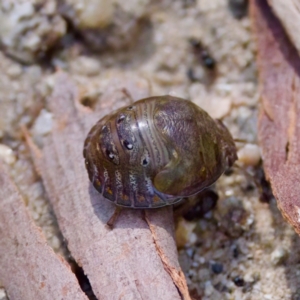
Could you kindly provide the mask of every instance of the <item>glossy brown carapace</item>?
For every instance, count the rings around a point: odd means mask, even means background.
[[[84,147],[84,156],[90,180],[94,186],[104,197],[118,205],[136,208],[153,208],[173,204],[182,198],[195,194],[214,183],[226,169],[232,165],[237,158],[235,144],[229,132],[221,121],[212,119],[206,112],[190,101],[170,96],[162,96],[143,99],[118,110],[98,121],[87,136]]]

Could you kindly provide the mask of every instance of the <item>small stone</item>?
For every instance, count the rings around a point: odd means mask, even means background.
[[[10,165],[14,164],[16,160],[16,157],[12,149],[7,146],[3,144],[0,144],[0,159],[1,159],[6,163]]]
[[[212,263],[211,266],[212,271],[216,274],[219,274],[223,272],[223,265],[220,263]]]
[[[274,266],[282,264],[287,258],[288,257],[288,253],[286,249],[282,247],[277,247],[271,254],[271,261]]]
[[[239,276],[236,276],[233,280],[234,284],[239,287],[240,287],[244,286],[245,282],[243,278]]]
[[[187,244],[193,244],[197,238],[197,237],[193,232],[196,226],[196,223],[188,222],[183,219],[180,219],[177,226],[175,236],[176,234],[176,239],[177,247],[180,248],[184,247]]]
[[[129,1],[117,0],[115,2],[125,11],[135,17],[140,17],[144,15],[147,11],[148,4],[152,2],[149,0],[133,0]]]
[[[190,237],[188,243],[188,244],[192,245],[196,243],[198,238],[197,239],[197,234],[193,232],[190,234]]]
[[[113,1],[101,0],[103,1],[95,0],[94,0],[84,2],[84,6],[77,10],[79,22],[79,28],[87,28],[91,29],[104,28],[113,22],[114,12],[114,6]]]
[[[29,49],[29,50],[33,51],[38,48],[38,47],[41,42],[41,38],[40,37],[36,35],[33,35],[25,41],[24,42],[23,44],[25,48]]]
[[[33,211],[31,214],[32,218],[36,221],[39,220],[40,216],[37,212]]]
[[[248,0],[230,0],[228,1],[229,9],[230,9],[232,14],[236,19],[240,19],[246,16],[247,15],[248,7]]]
[[[184,273],[188,273],[189,269],[190,271],[191,263],[191,258],[189,257],[188,256],[184,250],[180,250],[178,254],[178,259],[181,267]]]
[[[195,252],[196,251],[192,248],[190,247],[186,249],[186,254],[190,257],[192,258],[194,256]]]
[[[218,203],[217,208],[215,212],[215,216],[219,223],[220,229],[230,236],[236,238],[242,236],[243,232],[248,231],[253,223],[253,217],[251,213],[247,210],[245,208],[242,201],[235,197],[228,197]]]
[[[190,278],[191,279],[196,277],[196,270],[192,269],[189,269],[187,273],[188,273],[188,278]]]
[[[212,281],[206,281],[205,284],[205,292],[204,290],[205,296],[211,296],[213,294],[214,290],[214,288],[211,282]]]
[[[49,49],[53,48],[60,39],[66,32],[66,21],[55,11],[56,3],[52,0],[36,2],[39,1],[12,1],[10,5],[6,7],[1,5],[3,1],[0,4],[0,40],[5,49],[5,52],[23,62],[27,64],[31,64],[45,55]],[[53,11],[48,16],[47,11]],[[36,7],[37,3],[39,8],[38,10]],[[42,8],[46,7],[46,11]]]
[[[42,109],[33,126],[32,130],[34,134],[34,135],[43,136],[47,134],[51,131],[52,127],[52,114],[44,109]]]
[[[239,251],[240,253],[238,246],[234,245],[232,249],[233,258],[237,259],[239,255]]]
[[[204,281],[209,279],[210,277],[210,273],[209,269],[205,268],[201,268],[203,269],[199,269],[198,272],[198,276],[199,280],[203,282]]]
[[[199,257],[199,262],[200,264],[204,264],[205,262],[205,258],[203,257]]]
[[[193,269],[194,268],[198,268],[199,267],[199,263],[197,261],[193,261],[192,264]]]
[[[51,245],[54,250],[58,250],[60,248],[61,244],[61,243],[57,236],[54,235],[51,240]]]
[[[19,77],[22,73],[22,69],[20,65],[14,64],[10,66],[7,70],[7,75],[10,76],[11,79],[15,79]]]
[[[163,70],[159,70],[161,71],[157,71],[155,75],[155,78],[157,82],[163,85],[166,84],[171,84],[173,81],[173,77],[171,73],[167,71]]]
[[[90,57],[83,56],[79,56],[78,58],[71,62],[71,71],[82,75],[91,76],[99,75],[101,66],[100,61]]]
[[[246,144],[245,146],[238,151],[238,160],[246,166],[257,166],[260,161],[261,157],[260,148],[259,149],[258,145],[250,144]]]
[[[216,97],[215,95],[213,98],[209,92],[207,92],[205,85],[204,85],[200,83],[195,83],[193,84],[192,84],[189,90],[189,95],[192,101],[195,103],[207,112],[211,117],[216,118],[222,118],[226,116],[230,111],[232,104],[232,99],[229,97]]]
[[[7,297],[4,289],[0,288],[0,300],[7,300],[8,298]]]
[[[189,197],[189,201],[191,204],[190,208],[187,211],[183,216],[188,221],[194,221],[201,218],[202,217],[215,207],[218,199],[218,194],[212,190],[208,189],[194,196]]]
[[[220,259],[220,258],[224,257],[225,253],[224,249],[221,247],[220,248],[215,250],[212,256],[213,259],[216,260]]]

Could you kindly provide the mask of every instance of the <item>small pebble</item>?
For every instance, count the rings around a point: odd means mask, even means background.
[[[202,217],[215,207],[218,199],[218,194],[212,190],[208,189],[204,191],[195,196],[194,196],[189,199],[193,199],[193,204],[189,209],[184,215],[184,218],[188,221],[193,221],[201,218]]]
[[[220,200],[216,210],[215,216],[219,223],[220,229],[230,236],[236,238],[241,236],[244,232],[249,230],[253,222],[253,218],[250,212],[246,210],[241,200],[235,197],[228,197],[221,201]]]
[[[288,253],[286,249],[282,247],[277,247],[271,254],[271,261],[274,266],[282,264],[287,258],[288,257]]]
[[[196,226],[196,223],[188,222],[183,219],[180,219],[177,225],[176,232],[175,231],[177,247],[180,248],[184,247],[187,244],[192,244],[197,241],[197,237],[193,232]]]
[[[197,241],[197,234],[193,232],[192,232],[189,239],[188,244],[192,245],[196,243]]]
[[[232,14],[235,18],[240,19],[246,16],[247,15],[248,7],[248,0],[229,0],[228,3],[230,9]]]
[[[19,77],[22,73],[22,69],[21,66],[17,65],[18,64],[14,64],[10,66],[7,70],[7,75],[9,75],[11,79],[15,79]]]
[[[198,277],[202,282],[209,279],[210,277],[210,273],[209,269],[205,268],[202,268],[198,270]]]
[[[190,278],[191,279],[196,277],[196,270],[192,269],[189,269],[188,272],[188,278]]]
[[[205,292],[204,290],[205,296],[210,296],[212,295],[214,291],[214,287],[212,285],[211,281],[206,281],[205,284]]]
[[[71,62],[71,71],[82,75],[89,76],[94,76],[99,74],[101,69],[101,65],[99,60],[85,56],[79,56],[78,58],[74,59],[75,60]]]
[[[214,260],[217,260],[223,257],[224,257],[225,250],[224,252],[224,250],[221,246],[220,248],[215,250],[212,256]]]
[[[223,272],[223,265],[220,263],[212,263],[211,266],[212,271],[216,274],[219,274]]]
[[[200,264],[204,264],[205,262],[205,258],[203,257],[199,257],[199,262]]]
[[[246,144],[245,146],[238,151],[237,155],[240,162],[244,164],[242,165],[249,166],[257,166],[260,161],[261,157],[260,148],[259,149],[258,145],[250,144]]]
[[[10,165],[14,164],[16,160],[16,157],[12,149],[7,146],[3,144],[0,144],[0,159],[1,159],[6,163]]]
[[[243,278],[239,276],[236,276],[233,280],[234,284],[239,287],[240,287],[244,286],[245,282]]]
[[[238,258],[239,254],[239,249],[235,244],[232,250],[233,256],[235,259]]]
[[[211,117],[219,119],[224,117],[229,114],[232,104],[232,99],[229,97],[216,97],[216,96],[212,98],[210,94],[203,90],[205,88],[203,85],[194,83],[195,84],[192,84],[189,91],[190,95],[190,97],[194,103],[195,103],[207,112]]]
[[[101,29],[106,27],[113,22],[114,12],[114,6],[113,1],[101,0],[103,1],[97,0],[91,0],[89,1],[85,1],[82,9],[77,11],[78,15],[79,23],[79,27],[82,28],[96,29],[99,28]]]
[[[54,235],[51,240],[51,245],[54,250],[59,250],[59,249],[61,245],[61,243],[57,236]]]
[[[188,256],[192,258],[194,256],[195,252],[196,251],[192,248],[188,248],[187,250],[186,248],[186,253]]]
[[[52,127],[52,113],[51,113],[44,109],[42,109],[39,115],[35,121],[33,125],[32,131],[34,135],[41,136],[43,136],[47,134],[51,131]]]
[[[6,294],[4,289],[0,288],[0,300],[4,300],[8,299],[6,296]]]
[[[199,263],[197,261],[193,261],[192,264],[193,269],[194,268],[198,268],[199,267]]]
[[[156,73],[155,79],[161,84],[170,84],[172,81],[172,77],[169,72],[168,72],[164,70],[161,70],[157,72]]]

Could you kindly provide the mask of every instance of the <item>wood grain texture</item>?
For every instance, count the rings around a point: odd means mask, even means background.
[[[272,9],[275,14],[280,20],[285,29],[286,32],[296,48],[299,54],[300,52],[300,0],[267,0]]]
[[[41,299],[49,300],[58,299],[83,300],[87,298],[81,289],[75,276],[66,262],[60,256],[56,255],[53,251],[47,244],[46,240],[41,231],[34,223],[28,213],[22,198],[18,192],[16,187],[9,177],[4,166],[0,161],[0,264],[0,280],[4,286],[10,299],[20,299],[24,300]]]
[[[290,42],[283,28],[278,20],[273,14],[266,1],[251,0],[251,16],[253,23],[253,28],[257,39],[258,57],[258,66],[260,78],[261,96],[261,103],[259,121],[258,125],[259,129],[259,140],[262,148],[263,162],[266,175],[271,184],[274,195],[276,197],[278,206],[284,216],[294,227],[297,233],[300,234],[300,117],[300,60],[297,52],[295,48]]]
[[[70,81],[66,75],[61,73],[57,75],[53,94],[49,102],[55,120],[52,134],[48,136],[45,145],[41,152],[32,145],[35,163],[42,177],[56,215],[61,231],[67,241],[70,252],[89,278],[93,290],[98,299],[168,299],[172,300],[181,299],[175,283],[167,271],[157,250],[152,233],[144,217],[144,212],[137,210],[123,210],[112,231],[106,225],[115,208],[113,204],[106,200],[93,188],[89,182],[82,154],[84,140],[91,126],[103,116],[103,111],[93,113],[81,107],[78,102],[79,98],[76,86]],[[153,221],[158,222],[161,226],[157,232],[160,242],[169,241],[163,248],[164,253],[169,259],[170,266],[180,272],[174,236],[172,208],[168,207],[153,213]],[[142,84],[127,84],[125,79],[121,85],[128,89],[134,99],[136,94],[140,96],[149,92]],[[114,86],[115,92],[110,91],[101,98],[108,105],[117,101],[121,94],[120,82]]]

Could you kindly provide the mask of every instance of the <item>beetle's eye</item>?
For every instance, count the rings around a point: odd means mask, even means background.
[[[109,159],[113,160],[115,157],[115,156],[111,151],[107,150],[106,149],[106,154]]]
[[[145,166],[146,166],[150,163],[149,162],[145,157],[142,161],[142,165]]]
[[[145,167],[149,165],[150,161],[150,159],[149,152],[145,149],[143,154],[141,158],[141,165]]]
[[[123,121],[124,121],[125,117],[125,116],[126,115],[123,114],[119,115],[119,116],[117,120],[118,125],[119,124]]]
[[[133,148],[133,144],[126,140],[125,139],[123,143],[124,145],[128,150],[132,150]]]

